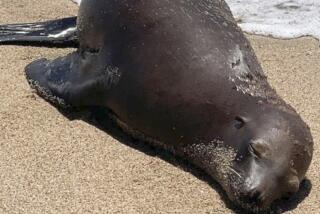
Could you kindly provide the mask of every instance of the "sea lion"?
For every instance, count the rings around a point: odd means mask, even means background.
[[[100,106],[110,110],[119,124],[126,132],[155,144],[183,157],[202,169],[219,182],[231,200],[243,207],[255,211],[266,209],[278,198],[297,192],[311,162],[313,150],[313,141],[308,127],[294,109],[284,102],[269,84],[248,41],[237,25],[225,1],[197,0],[163,1],[155,0],[144,1],[110,0],[83,0],[81,4],[77,22],[78,51],[54,60],[41,59],[31,63],[25,69],[27,78],[31,86],[44,98],[61,106]],[[37,37],[40,41],[50,37],[50,42],[61,41],[70,36],[68,29],[61,27],[60,31],[50,32],[47,22],[36,26],[45,26],[46,32],[31,30],[33,37],[26,33],[15,41],[28,41]],[[12,38],[13,33],[1,38]],[[9,26],[2,26],[3,32]]]

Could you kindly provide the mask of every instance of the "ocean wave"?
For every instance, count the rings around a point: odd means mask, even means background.
[[[278,38],[295,38],[303,36],[312,36],[320,39],[320,0],[247,0],[226,0],[230,7],[234,16],[237,20],[240,27],[246,32],[254,34],[270,36]]]

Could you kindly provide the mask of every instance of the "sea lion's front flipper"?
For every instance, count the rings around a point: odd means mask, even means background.
[[[63,107],[68,106],[98,106],[104,104],[107,96],[108,96],[108,90],[120,80],[120,73],[117,68],[110,66],[103,66],[93,60],[91,63],[81,57],[77,51],[64,57],[61,57],[51,61],[46,59],[41,59],[33,62],[25,68],[27,78],[32,88],[36,89],[39,95],[50,102],[59,105]]]
[[[70,17],[61,19],[43,22],[34,23],[16,24],[0,25],[0,44],[27,45],[39,46],[60,47],[74,47],[78,46],[78,40],[76,27],[76,23],[77,17]]]

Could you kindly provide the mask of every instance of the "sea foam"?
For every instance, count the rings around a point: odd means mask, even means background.
[[[264,35],[279,38],[295,38],[303,36],[312,36],[320,39],[320,0],[225,0],[229,5],[232,12],[238,22],[239,26],[246,32],[254,34]]]
[[[81,1],[82,0],[72,0],[73,2],[78,4],[79,6],[81,2]]]

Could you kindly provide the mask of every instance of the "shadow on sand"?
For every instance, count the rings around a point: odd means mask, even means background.
[[[253,213],[238,207],[229,199],[224,191],[219,184],[202,170],[196,167],[180,157],[175,156],[169,152],[157,147],[152,146],[149,144],[133,138],[129,135],[123,132],[113,120],[109,116],[109,111],[104,108],[94,107],[88,109],[57,109],[70,120],[81,120],[86,122],[105,132],[123,144],[151,156],[156,156],[169,163],[193,175],[199,179],[209,184],[213,189],[219,193],[220,197],[225,203],[227,207],[237,214],[249,214]],[[310,193],[313,185],[309,179],[305,179],[301,184],[298,192],[288,199],[282,199],[275,202],[272,206],[271,210],[258,213],[265,214],[276,214],[294,210]]]

